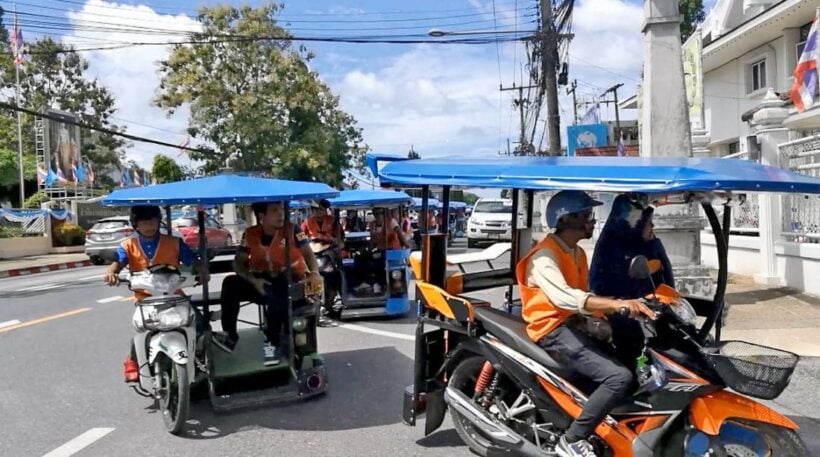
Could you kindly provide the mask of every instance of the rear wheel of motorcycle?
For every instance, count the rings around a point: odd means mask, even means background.
[[[181,432],[188,417],[190,402],[190,385],[186,366],[175,363],[166,356],[159,363],[160,369],[159,374],[162,388],[158,402],[167,431],[176,435]]]
[[[485,360],[480,357],[474,356],[463,360],[458,364],[451,374],[449,382],[449,386],[454,388],[464,393],[469,397],[473,396],[477,379]],[[476,454],[483,457],[487,456],[490,449],[494,448],[493,444],[478,431],[473,427],[471,423],[454,409],[450,408],[451,413],[456,431],[459,436],[466,445]]]

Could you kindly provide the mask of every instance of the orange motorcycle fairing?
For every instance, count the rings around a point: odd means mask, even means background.
[[[727,419],[745,419],[779,426],[794,430],[798,429],[797,425],[791,420],[775,411],[757,402],[741,395],[726,391],[716,391],[694,400],[690,406],[690,422],[692,426],[706,434],[713,436],[719,434],[721,426]]]

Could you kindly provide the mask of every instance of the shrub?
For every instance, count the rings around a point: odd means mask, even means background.
[[[9,238],[20,237],[25,236],[24,231],[21,227],[0,226],[0,238]]]
[[[50,201],[50,198],[43,192],[37,192],[26,199],[23,205],[23,208],[30,209],[37,209],[41,208],[41,204]]]
[[[53,227],[52,232],[56,246],[77,246],[85,244],[85,231],[80,227],[69,222],[63,223]]]

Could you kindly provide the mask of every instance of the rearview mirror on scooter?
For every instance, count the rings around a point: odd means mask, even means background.
[[[646,257],[642,255],[638,255],[633,258],[630,264],[628,273],[630,278],[637,279],[648,279],[651,275],[649,263]]]

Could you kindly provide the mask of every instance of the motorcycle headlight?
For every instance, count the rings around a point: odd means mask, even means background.
[[[392,279],[397,280],[402,278],[403,276],[403,272],[404,271],[396,269],[398,270],[392,270],[390,273]]]
[[[303,317],[297,317],[293,319],[293,321],[292,326],[294,331],[297,332],[302,332],[306,329],[307,325],[307,320]]]
[[[677,305],[670,305],[669,307],[680,321],[686,324],[694,324],[696,320],[697,316],[696,312],[693,307],[686,299],[682,298],[677,298]]]
[[[158,312],[153,320],[156,322],[156,328],[159,330],[168,330],[188,326],[191,322],[194,315],[193,310],[187,306],[176,306]]]

